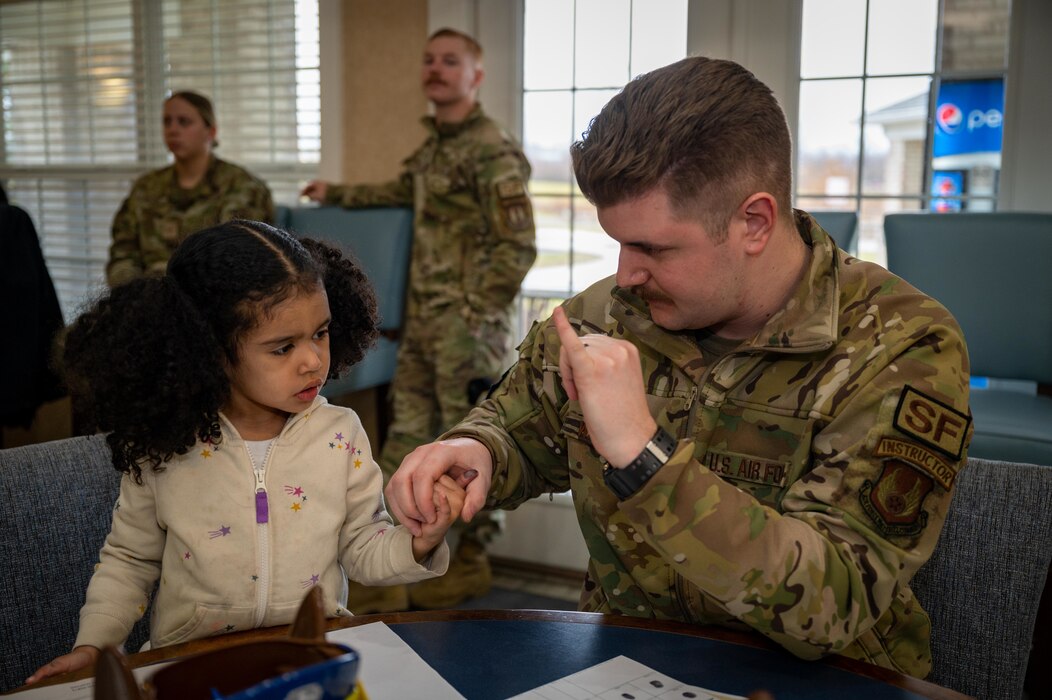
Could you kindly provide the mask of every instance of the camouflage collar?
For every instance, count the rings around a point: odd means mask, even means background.
[[[172,186],[174,191],[180,191],[192,193],[190,199],[193,200],[213,193],[217,188],[215,183],[216,173],[219,166],[219,160],[214,154],[210,154],[209,159],[209,163],[205,173],[199,182],[192,188],[187,190],[179,186],[178,179],[174,163],[169,166]]]
[[[785,307],[774,315],[749,344],[771,351],[809,352],[827,349],[836,342],[838,322],[840,289],[839,278],[839,259],[834,241],[809,213],[794,209],[794,216],[798,233],[811,250],[810,268]]]
[[[420,120],[423,125],[433,137],[449,137],[458,135],[472,126],[485,116],[480,103],[476,102],[476,104],[463,121],[452,123],[437,123],[434,117],[430,115],[424,117]]]
[[[797,353],[820,351],[831,347],[836,341],[839,289],[837,249],[831,238],[808,213],[794,209],[797,231],[812,250],[809,271],[786,306],[774,315],[754,337],[742,343],[738,352],[754,349],[772,352]],[[649,343],[680,366],[697,361],[697,348],[691,333],[676,333],[659,329],[651,318],[645,302],[629,290],[615,285],[612,289],[611,316],[641,339],[658,339],[657,343]]]

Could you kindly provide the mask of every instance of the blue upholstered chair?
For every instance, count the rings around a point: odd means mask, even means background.
[[[100,549],[110,528],[112,510],[117,498],[120,476],[110,462],[110,451],[101,434],[0,450],[0,558],[5,564],[0,593],[0,692],[19,686],[36,668],[72,648],[79,622],[79,612]],[[125,647],[135,652],[148,637],[148,615],[136,625]]]
[[[1039,386],[1052,387],[1052,276],[1048,267],[1052,258],[1052,214],[1002,212],[947,214],[889,214],[884,221],[888,269],[941,302],[953,313],[963,329],[970,356],[972,376],[977,379],[970,398],[975,431],[968,455],[975,457],[1052,465],[1052,397],[1038,393]]]
[[[1021,698],[1029,658],[1047,664],[1049,658],[1030,657],[1040,599],[1052,557],[1052,469],[1044,466],[970,458],[957,479],[948,517],[933,556],[916,574],[910,585],[932,620],[933,671],[928,680],[984,700],[1017,700]]]
[[[381,317],[380,328],[383,334],[363,360],[351,368],[340,380],[327,382],[322,394],[333,397],[390,383],[394,374],[398,345],[397,336],[402,324],[413,231],[413,211],[407,208],[375,208],[350,210],[339,207],[278,207],[276,224],[297,235],[332,241],[352,253],[362,266],[375,288]]]
[[[853,255],[857,255],[857,240],[858,218],[855,211],[813,211],[807,210],[827,232],[832,236],[838,247]]]

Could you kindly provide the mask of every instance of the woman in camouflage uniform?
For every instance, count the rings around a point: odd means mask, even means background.
[[[146,174],[137,179],[113,221],[110,253],[106,271],[108,285],[113,286],[147,273],[163,274],[172,251],[190,233],[236,218],[274,222],[274,206],[270,192],[265,183],[242,168],[215,157],[211,151],[216,147],[216,120],[211,101],[198,93],[183,91],[172,94],[165,102],[163,114],[164,142],[174,158],[173,164]]]

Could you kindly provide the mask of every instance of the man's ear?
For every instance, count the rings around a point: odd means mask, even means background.
[[[778,205],[774,196],[766,192],[759,192],[751,195],[739,206],[735,217],[744,227],[744,235],[743,240],[746,253],[756,255],[762,253],[768,243],[773,232],[778,215]]]
[[[472,89],[478,90],[485,76],[485,72],[481,64],[476,63],[474,79],[472,85]]]

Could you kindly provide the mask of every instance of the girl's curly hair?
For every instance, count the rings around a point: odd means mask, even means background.
[[[64,364],[70,390],[102,431],[106,431],[115,468],[140,480],[143,466],[159,471],[175,454],[184,454],[199,441],[220,441],[218,413],[231,394],[226,368],[238,364],[240,338],[269,316],[278,304],[301,293],[324,287],[330,307],[330,378],[336,378],[365,355],[377,336],[378,314],[374,292],[364,272],[353,259],[325,242],[297,238],[287,232],[257,221],[235,220],[191,234],[174,251],[165,276],[136,279],[109,291],[73,323],[65,343]]]

